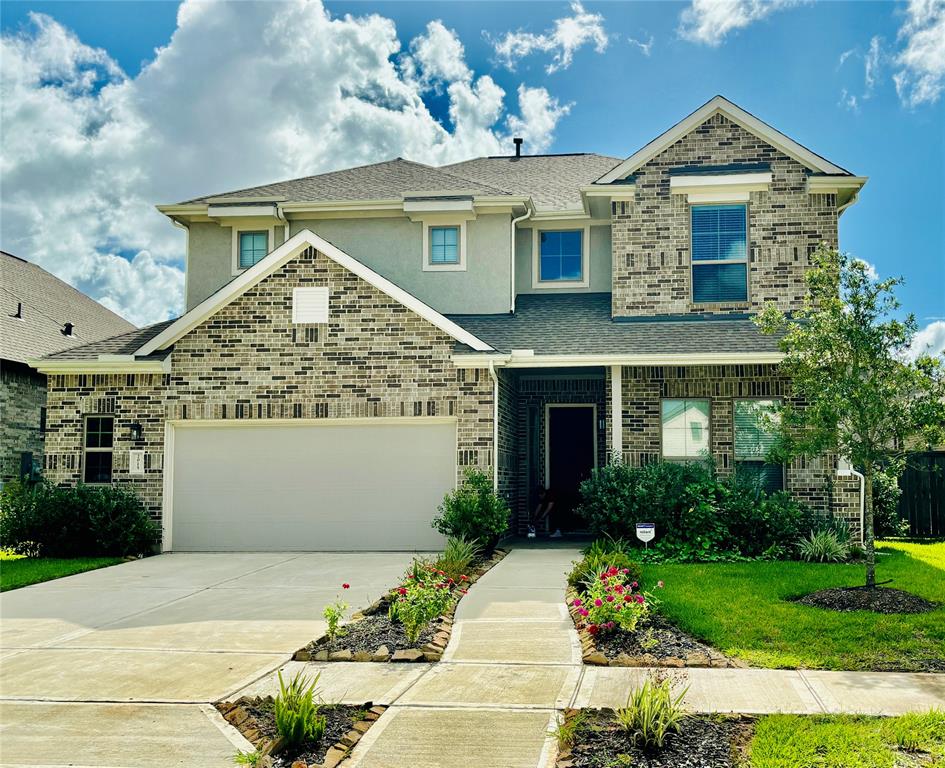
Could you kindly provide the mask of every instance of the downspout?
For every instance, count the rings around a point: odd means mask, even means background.
[[[276,217],[284,223],[283,230],[284,230],[283,243],[285,243],[289,238],[289,224],[283,212],[281,204],[277,203],[275,207],[276,211]],[[275,244],[272,245],[275,249]]]
[[[496,493],[498,493],[498,468],[499,448],[498,444],[499,426],[499,384],[493,360],[490,359],[488,369],[493,382],[493,486]]]
[[[511,222],[510,247],[510,314],[514,315],[515,311],[516,296],[515,275],[515,248],[516,226],[519,223],[529,218],[532,214],[532,210],[527,200],[525,203],[525,213],[521,216],[517,218],[513,218]]]
[[[860,541],[861,545],[864,543],[865,537],[865,476],[851,467],[837,470],[837,475],[843,477],[855,476],[859,479],[860,491],[859,490],[860,512]]]

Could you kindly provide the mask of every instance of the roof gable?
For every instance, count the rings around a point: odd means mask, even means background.
[[[297,256],[308,247],[312,247],[426,320],[457,341],[479,351],[489,351],[493,348],[426,304],[306,228],[273,250],[270,254],[172,323],[134,352],[136,357],[143,357],[167,348],[223,308]]]
[[[627,177],[710,118],[720,113],[750,133],[766,142],[813,171],[833,175],[852,175],[848,171],[828,161],[723,97],[719,95],[714,98],[639,150],[617,166],[599,178],[596,183],[601,184],[615,183]]]

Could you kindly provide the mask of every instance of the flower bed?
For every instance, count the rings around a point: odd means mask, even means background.
[[[651,608],[655,601],[640,591],[637,581],[627,581],[632,577],[629,570],[612,567],[601,573],[595,581],[580,593],[573,587],[566,591],[567,607],[581,639],[583,663],[601,666],[654,667],[727,667],[744,666],[686,634],[668,622]]]
[[[321,706],[319,712],[327,718],[325,732],[317,742],[308,742],[292,748],[285,747],[276,726],[272,696],[262,697],[243,697],[234,702],[218,703],[216,707],[228,722],[239,730],[242,734],[257,750],[260,756],[259,764],[279,768],[333,768],[346,758],[354,746],[386,709],[382,706],[374,706],[369,702],[360,707],[339,705]]]
[[[452,582],[446,581],[450,599],[442,601],[445,606],[437,618],[423,625],[415,642],[410,639],[403,623],[390,618],[391,604],[400,599],[413,598],[413,588],[408,580],[353,617],[352,621],[341,628],[344,633],[331,640],[327,634],[313,641],[295,653],[293,659],[297,661],[418,662],[436,662],[440,660],[451,636],[453,616],[458,603],[468,588],[505,557],[506,551],[496,550],[491,557],[479,563],[466,576],[466,581]]]

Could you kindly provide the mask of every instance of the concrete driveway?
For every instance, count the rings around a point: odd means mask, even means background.
[[[163,555],[0,594],[0,762],[4,765],[83,765],[88,766],[229,765],[237,746],[247,747],[207,705],[236,691],[281,666],[294,651],[323,632],[322,609],[340,595],[353,607],[364,607],[399,579],[412,558],[409,553],[231,553]],[[342,593],[342,582],[352,585]]]

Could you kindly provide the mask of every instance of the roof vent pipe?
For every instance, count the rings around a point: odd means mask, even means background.
[[[73,336],[74,323],[69,322],[65,322],[60,332],[65,336]]]
[[[513,138],[513,142],[515,146],[515,157],[520,159],[521,155],[521,149],[523,142],[523,138],[519,137]]]

